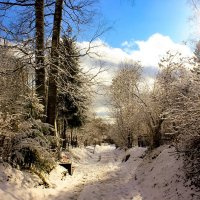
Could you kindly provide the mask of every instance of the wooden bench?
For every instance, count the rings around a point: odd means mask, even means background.
[[[59,163],[59,165],[64,167],[64,168],[68,170],[69,175],[72,175],[73,173],[72,167],[72,163],[66,163],[63,162]]]

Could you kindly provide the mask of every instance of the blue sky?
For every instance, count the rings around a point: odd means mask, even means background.
[[[112,47],[120,47],[122,42],[127,41],[146,40],[155,33],[160,33],[163,35],[169,36],[174,42],[181,42],[188,39],[189,31],[189,18],[192,14],[191,15],[191,10],[187,0],[134,0],[134,4],[131,0],[100,0],[100,6],[102,14],[104,20],[108,25],[112,25],[112,30],[106,33],[101,38]]]

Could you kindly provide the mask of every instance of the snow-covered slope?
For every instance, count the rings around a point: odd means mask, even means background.
[[[136,174],[136,183],[137,189],[143,199],[152,200],[185,200],[200,199],[200,196],[195,196],[200,195],[193,191],[192,187],[185,185],[190,185],[189,182],[185,180],[184,176],[183,161],[181,157],[176,154],[174,147],[167,146],[163,146],[151,152],[148,156],[147,155],[141,164],[138,168]]]
[[[138,147],[133,148],[126,151],[124,150],[116,149],[114,146],[106,145],[101,146],[82,148],[76,148],[70,150],[75,170],[73,176],[64,176],[65,168],[58,166],[53,170],[47,180],[51,183],[51,188],[45,188],[41,186],[39,178],[35,175],[17,170],[12,168],[7,164],[0,164],[0,199],[4,200],[59,200],[141,200],[189,200],[198,199],[195,192],[189,187],[184,186],[184,175],[182,169],[182,160],[175,155],[173,147],[164,146],[144,156],[147,149]]]

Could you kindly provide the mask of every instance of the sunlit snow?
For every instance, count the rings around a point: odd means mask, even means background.
[[[119,200],[174,200],[176,199],[187,200],[191,199],[192,192],[189,187],[184,186],[183,174],[181,170],[182,163],[181,159],[176,158],[174,154],[174,147],[170,148],[167,146],[161,147],[149,155],[144,157],[147,148],[136,147],[125,151],[125,150],[116,149],[115,146],[108,145],[96,146],[97,147],[75,148],[70,150],[73,158],[73,166],[76,167],[72,176],[68,175],[64,176],[65,169],[59,166],[54,169],[49,176],[48,180],[51,184],[51,188],[46,188],[38,185],[39,179],[34,175],[27,172],[22,172],[12,168],[7,164],[0,163],[0,200],[38,200],[42,199],[47,200]]]

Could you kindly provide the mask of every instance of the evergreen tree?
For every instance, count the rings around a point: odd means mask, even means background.
[[[71,129],[79,127],[83,125],[85,121],[86,117],[87,106],[89,101],[89,98],[87,94],[87,88],[85,87],[86,79],[81,71],[79,58],[80,58],[79,50],[76,46],[74,38],[66,37],[66,36],[62,38],[62,43],[60,49],[60,60],[59,67],[60,65],[58,80],[58,116],[61,128],[60,132],[63,139],[66,140],[66,131],[67,127],[71,128]],[[72,134],[71,137],[72,140]]]

